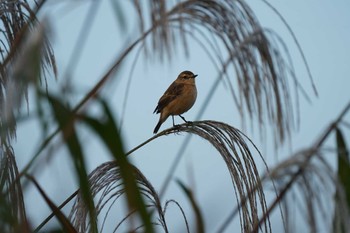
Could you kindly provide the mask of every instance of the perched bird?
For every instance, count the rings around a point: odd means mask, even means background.
[[[186,122],[187,122],[185,118],[181,115],[189,110],[194,104],[196,100],[197,95],[197,91],[195,83],[195,79],[196,75],[189,71],[184,71],[179,74],[177,78],[169,87],[165,92],[158,102],[158,104],[153,113],[160,113],[159,121],[155,128],[153,134],[157,133],[159,129],[163,122],[165,122],[168,117],[172,115],[173,122],[173,126],[175,126],[174,119],[174,115],[178,115]]]

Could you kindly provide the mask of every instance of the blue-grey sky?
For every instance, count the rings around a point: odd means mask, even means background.
[[[299,51],[287,29],[275,13],[260,1],[247,1],[254,11],[263,26],[277,32],[287,44],[292,58],[298,80],[309,95],[312,103],[308,103],[304,98],[300,97],[300,130],[292,133],[292,144],[275,151],[273,147],[273,139],[270,135],[263,143],[260,139],[258,130],[244,129],[262,151],[270,166],[297,150],[310,145],[326,127],[340,112],[349,100],[350,48],[348,44],[350,40],[350,3],[344,0],[330,1],[303,0],[289,1],[274,0],[269,2],[281,13],[292,29],[302,48],[312,73],[319,95],[315,96]],[[78,94],[70,100],[72,104],[77,103],[84,94],[99,80],[122,50],[130,42],[137,38],[138,30],[136,15],[131,5],[124,1],[120,5],[126,20],[126,30],[121,30],[110,0],[103,0],[101,4],[94,4],[98,9],[81,56],[73,70],[67,70],[76,42],[92,1],[61,2],[51,1],[42,14],[51,29],[51,37],[59,71],[58,80],[48,79],[50,91],[56,93],[69,80]],[[160,96],[182,70],[191,70],[198,75],[197,81],[198,97],[195,106],[184,116],[189,120],[194,120],[199,110],[204,103],[204,99],[217,75],[217,71],[200,47],[192,41],[189,47],[189,58],[184,55],[183,49],[179,49],[172,60],[161,63],[141,55],[136,64],[134,72],[130,75],[131,66],[137,51],[132,54],[102,93],[108,99],[118,122],[122,122],[122,133],[125,139],[125,150],[129,150],[151,137],[159,116],[152,113]],[[175,174],[175,178],[179,178],[192,187],[201,206],[206,220],[208,232],[214,231],[234,206],[235,198],[229,175],[224,163],[218,153],[202,139],[193,138],[181,161]],[[185,135],[171,135],[152,142],[131,155],[131,159],[153,184],[155,188],[159,190],[180,146],[185,139]],[[66,149],[62,148],[50,159],[44,160],[37,175],[39,181],[49,196],[58,204],[74,191],[76,184]],[[208,119],[225,122],[238,128],[242,127],[241,120],[228,90],[221,84],[200,120]],[[15,148],[20,170],[35,151],[35,147],[41,135],[32,135],[38,126],[36,121],[19,124]],[[101,163],[112,159],[96,138],[92,137],[89,131],[81,127],[80,134],[89,163],[90,172]],[[49,214],[49,210],[35,189],[29,188],[26,195],[27,212],[34,226]],[[188,216],[192,216],[187,200],[173,180],[164,199],[175,199],[182,203]],[[179,211],[172,210],[168,220],[175,225],[181,223]],[[122,112],[127,81],[132,78],[125,113]],[[161,130],[171,126],[171,118],[161,126]],[[239,226],[236,220],[231,226],[231,231]],[[262,164],[257,157],[257,162],[263,172]],[[279,223],[274,222],[273,227],[281,227]],[[184,229],[175,228],[179,233]]]

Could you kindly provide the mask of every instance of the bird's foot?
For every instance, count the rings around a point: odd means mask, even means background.
[[[173,126],[174,130],[174,134],[180,134],[181,131],[180,130],[181,126],[178,124],[174,124]]]

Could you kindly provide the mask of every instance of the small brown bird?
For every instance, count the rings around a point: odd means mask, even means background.
[[[185,118],[181,115],[189,110],[194,104],[196,100],[197,95],[197,91],[195,83],[195,79],[196,75],[189,71],[182,71],[179,75],[175,81],[168,88],[158,102],[158,104],[153,113],[160,113],[159,121],[154,130],[154,133],[157,133],[159,129],[163,122],[165,122],[167,118],[171,115],[173,120],[173,126],[175,126],[174,119],[174,115],[178,115],[186,122],[187,122]]]

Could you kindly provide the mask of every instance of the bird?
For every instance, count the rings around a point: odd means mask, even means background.
[[[153,113],[160,113],[160,117],[158,122],[155,128],[153,133],[156,134],[162,124],[166,121],[169,116],[172,116],[173,126],[175,126],[174,120],[174,116],[177,115],[181,117],[187,124],[189,122],[181,115],[191,109],[195,102],[197,97],[197,91],[195,83],[195,79],[198,75],[193,74],[191,71],[186,70],[180,73],[177,78],[168,88],[159,100],[157,105]]]

